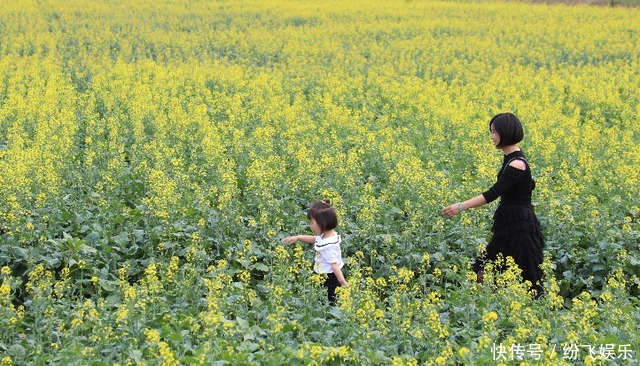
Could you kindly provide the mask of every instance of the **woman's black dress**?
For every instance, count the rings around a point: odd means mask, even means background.
[[[531,201],[532,192],[535,187],[535,182],[532,178],[531,171],[522,151],[516,151],[504,157],[503,163],[498,175],[497,183],[483,194],[487,202],[491,202],[501,196],[501,201],[494,215],[493,236],[486,249],[486,258],[478,258],[474,265],[475,272],[482,270],[485,260],[495,260],[499,253],[505,258],[510,255],[522,271],[522,279],[531,281],[532,289],[536,290],[539,296],[542,292],[541,281],[543,274],[540,266],[543,261],[544,240],[539,222],[535,214]],[[515,160],[522,160],[525,164],[527,169],[521,170],[508,165]]]

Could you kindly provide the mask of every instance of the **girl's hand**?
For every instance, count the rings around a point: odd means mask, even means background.
[[[442,213],[449,218],[450,218],[460,213],[460,210],[459,205],[457,202],[446,207],[442,210]]]
[[[286,237],[282,239],[283,243],[287,244],[291,244],[297,242],[298,240],[298,236],[289,236],[291,237]]]

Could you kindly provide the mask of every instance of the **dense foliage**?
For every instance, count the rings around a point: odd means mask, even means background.
[[[319,364],[347,362],[361,364],[490,364],[519,361],[535,364],[624,364],[638,360],[640,201],[639,10],[479,2],[397,1],[160,1],[0,1],[0,364]],[[489,140],[488,118],[501,111],[514,111],[526,125],[523,147],[536,175],[535,205],[547,239],[546,296],[533,301],[513,270],[477,285],[468,265],[489,239],[494,204],[473,210],[448,221],[440,212],[443,206],[480,193],[493,183],[502,157]],[[323,305],[322,280],[312,272],[313,248],[281,245],[283,236],[309,232],[305,212],[311,201],[329,198],[338,211],[349,285],[334,308]]]

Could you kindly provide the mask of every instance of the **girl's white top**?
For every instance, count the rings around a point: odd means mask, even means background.
[[[341,238],[337,233],[332,236],[327,238],[323,238],[322,235],[316,236],[315,239],[314,249],[317,251],[315,261],[314,269],[316,273],[332,273],[333,271],[331,264],[334,263],[338,263],[339,267],[342,268],[344,263],[341,257],[341,250],[340,246]]]

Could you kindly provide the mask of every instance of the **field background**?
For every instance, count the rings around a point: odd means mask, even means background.
[[[640,13],[639,9],[490,2],[394,1],[136,1],[0,1],[0,364],[156,365],[191,364],[497,364],[634,364],[639,358],[640,176]],[[439,213],[444,206],[480,193],[493,183],[502,158],[489,139],[488,119],[503,110],[515,112],[526,126],[523,147],[536,176],[535,205],[546,236],[546,296],[533,302],[512,271],[477,285],[468,265],[488,240],[495,203],[447,220]],[[324,306],[322,280],[312,272],[312,247],[280,244],[285,235],[310,234],[305,212],[311,202],[328,197],[338,211],[349,286],[334,309]]]

